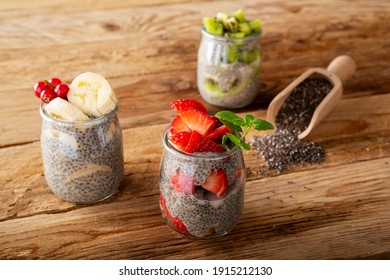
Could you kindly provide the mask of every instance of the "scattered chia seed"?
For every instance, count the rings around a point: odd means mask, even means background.
[[[262,137],[254,136],[251,142],[253,149],[259,152],[268,165],[269,169],[274,169],[280,172],[292,165],[297,164],[313,164],[321,162],[324,158],[325,152],[323,148],[314,142],[302,140],[298,139],[298,135],[306,129],[316,108],[321,102],[332,88],[332,84],[328,80],[321,78],[307,78],[294,89],[284,103],[277,115],[275,120],[277,129],[273,134],[269,134]]]

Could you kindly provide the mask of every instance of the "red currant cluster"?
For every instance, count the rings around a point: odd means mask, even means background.
[[[69,86],[61,81],[59,78],[50,78],[52,79],[37,82],[34,86],[34,92],[37,97],[41,99],[43,103],[48,103],[52,100],[57,97],[67,100],[67,94],[69,91]]]

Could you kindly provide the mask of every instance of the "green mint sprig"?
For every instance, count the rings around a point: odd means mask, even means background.
[[[264,120],[260,119],[255,119],[253,115],[246,114],[244,119],[229,111],[221,111],[215,115],[220,121],[230,129],[232,133],[228,133],[223,136],[222,141],[222,145],[229,151],[228,142],[227,144],[229,138],[232,143],[246,150],[250,150],[251,146],[247,143],[245,143],[245,136],[253,129],[260,131],[265,130],[271,130],[275,127],[270,123]]]

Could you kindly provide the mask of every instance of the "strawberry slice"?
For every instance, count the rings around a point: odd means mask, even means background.
[[[166,202],[163,196],[161,194],[159,200],[160,204],[160,208],[164,216],[165,215],[167,217],[172,225],[173,226],[180,232],[184,234],[188,232],[188,231],[182,220],[180,220],[180,218],[172,216],[166,207]]]
[[[218,117],[212,116],[211,117],[215,122],[215,128],[217,128],[223,125],[223,123],[219,120],[221,119],[216,118]]]
[[[170,132],[173,134],[179,133],[180,132],[187,131],[191,132],[191,130],[184,122],[181,118],[180,116],[176,116],[173,120],[171,124]]]
[[[195,130],[194,130],[187,145],[187,146],[184,151],[188,153],[203,152],[210,152],[223,153],[227,150],[225,148],[202,135]]]
[[[215,122],[210,116],[203,112],[195,110],[190,110],[184,112],[180,114],[181,118],[184,122],[192,131],[196,131],[203,135],[207,135],[214,127],[215,126]]]
[[[170,177],[172,184],[177,192],[183,193],[186,194],[194,194],[195,190],[194,178],[190,175],[185,174],[182,170],[178,170],[175,175],[171,176]]]
[[[203,188],[215,194],[219,197],[221,198],[224,194],[227,189],[228,180],[226,175],[222,168],[217,170],[213,170],[202,185]]]
[[[223,125],[219,127],[211,132],[209,133],[211,134],[206,135],[206,139],[207,138],[215,142],[220,143],[221,143],[222,137],[227,133],[231,133],[231,131],[227,126]]]
[[[169,135],[168,138],[171,143],[180,150],[183,151],[184,151],[189,141],[192,134],[192,133],[188,131],[184,131],[175,134]]]
[[[174,101],[169,104],[171,108],[173,108],[179,115],[184,112],[190,110],[195,110],[200,111],[204,113],[207,113],[207,110],[205,106],[200,102],[194,99],[181,99]]]

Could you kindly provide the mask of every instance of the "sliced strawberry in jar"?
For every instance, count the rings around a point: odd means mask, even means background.
[[[227,133],[231,133],[231,131],[227,126],[223,125],[221,126],[209,133],[206,137],[207,138],[215,142],[220,143],[221,143],[222,137]]]
[[[191,110],[181,113],[180,116],[181,118],[184,122],[192,131],[196,131],[203,135],[207,135],[214,127],[215,126],[215,122],[210,116],[203,112],[195,110]]]
[[[179,150],[184,151],[189,141],[192,134],[192,133],[187,131],[183,131],[175,134],[169,135],[168,138],[171,143],[172,144],[179,149]]]
[[[160,208],[164,216],[165,215],[167,217],[173,227],[175,227],[179,232],[183,233],[183,234],[188,232],[187,228],[184,224],[182,220],[180,220],[180,218],[172,216],[169,212],[166,206],[166,202],[163,196],[161,194],[159,199],[160,203]]]
[[[212,116],[211,117],[215,122],[215,128],[214,126],[215,129],[223,125],[223,123],[219,120],[221,119],[216,118],[218,117]]]
[[[185,174],[182,170],[178,170],[175,175],[171,176],[170,175],[171,182],[174,187],[175,191],[186,194],[194,194],[196,187],[194,183],[194,179],[191,175]]]
[[[223,153],[227,150],[225,148],[202,135],[196,131],[193,131],[190,139],[184,151],[188,153],[203,152],[208,152]]]
[[[170,132],[173,134],[174,134],[185,131],[191,132],[191,130],[185,123],[181,118],[180,116],[176,116],[173,120],[171,124]]]
[[[213,170],[202,185],[203,188],[215,194],[219,197],[222,198],[225,193],[227,189],[228,180],[226,175],[222,168],[217,170]]]
[[[174,101],[169,104],[171,108],[175,110],[179,115],[184,112],[190,110],[195,110],[207,113],[207,110],[205,106],[200,102],[194,99],[181,99]]]

